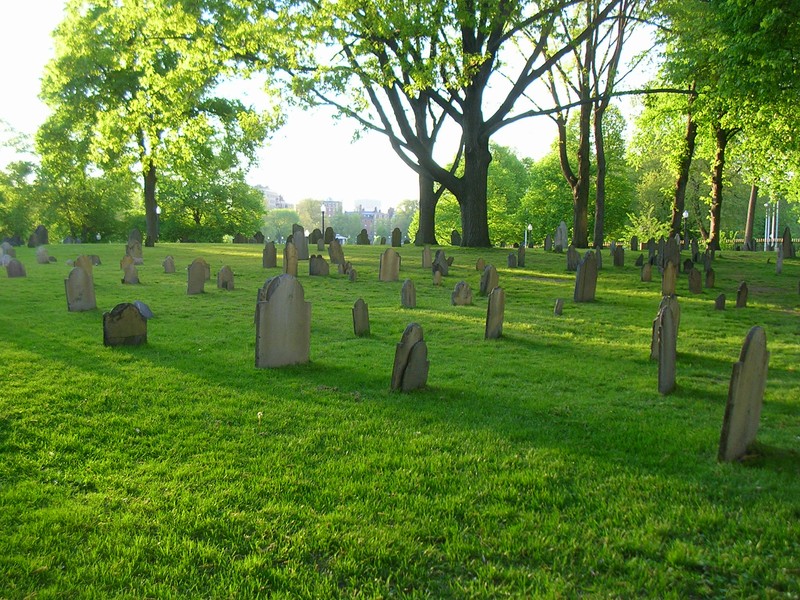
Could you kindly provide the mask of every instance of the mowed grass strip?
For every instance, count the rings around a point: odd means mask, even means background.
[[[678,282],[681,309],[676,393],[657,394],[657,365],[649,360],[651,329],[660,298],[660,282],[641,283],[630,251],[624,268],[614,268],[606,250],[594,303],[573,304],[574,274],[566,272],[566,256],[528,249],[526,268],[506,269],[507,249],[443,249],[456,260],[440,288],[421,264],[421,248],[403,246],[400,282],[377,282],[380,247],[345,246],[345,256],[359,272],[354,284],[346,276],[308,277],[308,263],[300,262],[300,279],[312,308],[311,363],[282,369],[256,369],[253,319],[257,290],[281,269],[262,269],[260,245],[162,245],[145,249],[139,287],[120,284],[123,245],[50,246],[58,263],[38,266],[32,249],[16,250],[29,273],[26,279],[0,279],[0,597],[426,597],[797,597],[800,592],[800,376],[800,261],[787,260],[779,276],[765,254],[722,252],[715,262],[716,288],[690,295],[685,275]],[[772,355],[757,447],[743,464],[718,464],[716,454],[732,365],[751,326],[764,326]],[[410,394],[389,393],[394,347],[409,322],[421,323],[431,364],[427,389]],[[102,312],[133,299],[147,303],[157,316],[148,323],[148,344],[134,349],[102,346]],[[100,255],[103,264],[94,269],[98,311],[67,313],[64,291],[65,261],[83,252]],[[487,300],[479,295],[478,257],[497,267],[507,300],[502,339],[483,340]],[[213,267],[204,295],[186,296],[186,265],[200,255]],[[359,296],[369,304],[372,337],[355,338],[350,309]],[[459,280],[467,281],[475,294],[473,306],[450,306],[450,294]],[[405,277],[416,281],[417,309],[400,307],[400,288]],[[217,291],[214,276],[224,264],[235,272],[235,290]],[[751,288],[748,308],[734,309],[736,289],[742,280]],[[164,274],[160,261],[173,254],[179,273]],[[714,297],[726,293],[728,310],[714,311]],[[552,314],[556,297],[566,299],[563,316]]]

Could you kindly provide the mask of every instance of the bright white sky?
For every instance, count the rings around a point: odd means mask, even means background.
[[[351,142],[355,124],[347,120],[333,121],[329,112],[291,112],[287,125],[275,134],[260,154],[260,165],[253,169],[248,178],[250,183],[264,185],[281,194],[291,204],[305,198],[341,200],[347,210],[359,204],[372,208],[377,205],[385,209],[405,199],[418,198],[417,177],[394,153],[385,138],[377,134],[367,134],[356,142]],[[0,24],[0,80],[4,83],[0,96],[0,118],[17,131],[33,135],[48,113],[48,109],[37,99],[44,66],[53,55],[51,32],[62,20],[64,0],[19,0],[5,3]],[[541,117],[505,128],[493,138],[499,144],[515,148],[518,155],[539,158],[547,152],[556,131],[548,118]],[[14,157],[0,149],[0,167]],[[0,141],[6,138],[0,131]]]

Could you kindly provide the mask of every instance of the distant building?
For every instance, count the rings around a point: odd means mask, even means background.
[[[345,213],[348,214],[358,214],[360,218],[362,226],[367,232],[370,238],[374,238],[375,232],[375,223],[383,219],[391,219],[394,213],[394,208],[389,208],[387,212],[382,212],[377,206],[372,210],[368,210],[359,205],[355,211]]]
[[[264,198],[264,205],[267,210],[276,209],[290,209],[294,206],[285,201],[282,195],[265,186],[256,185],[258,186],[253,186],[262,193]]]
[[[341,201],[333,200],[329,198],[321,202],[323,206],[326,217],[337,215],[343,213],[343,206]]]

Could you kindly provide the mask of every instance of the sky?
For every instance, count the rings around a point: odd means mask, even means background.
[[[288,123],[274,134],[259,154],[259,165],[252,169],[248,177],[250,184],[267,186],[291,203],[307,198],[340,200],[347,210],[360,204],[367,208],[396,206],[401,200],[418,198],[417,176],[394,153],[385,137],[375,133],[366,133],[359,141],[352,142],[355,124],[348,120],[334,120],[326,108],[313,111],[294,110],[288,114]],[[38,98],[41,77],[44,67],[54,54],[51,32],[63,18],[64,0],[21,0],[5,3],[0,24],[0,80],[4,83],[0,98],[0,119],[17,131],[33,135],[48,114],[48,109]],[[494,142],[515,149],[520,157],[540,158],[547,153],[556,132],[550,120],[540,116],[505,128],[493,137]],[[15,157],[0,149],[0,168]],[[258,91],[250,91],[251,100],[257,103]]]

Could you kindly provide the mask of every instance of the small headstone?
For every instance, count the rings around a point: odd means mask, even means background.
[[[686,259],[683,263],[683,272],[687,274],[691,271],[690,270],[694,268],[694,262],[690,259]]]
[[[551,234],[547,234],[545,237],[544,244],[544,250],[548,252],[552,251],[553,247],[553,239]]]
[[[769,356],[766,345],[766,335],[762,327],[755,326],[747,334],[738,361],[733,366],[728,396],[719,445],[718,460],[724,462],[738,460],[744,456],[748,448],[755,440],[759,425],[766,384]]]
[[[52,263],[56,263],[57,261],[56,257],[52,256],[49,256],[48,259],[49,262]]]
[[[357,270],[354,268],[350,268],[348,271],[348,276],[349,282],[354,283],[357,281]]]
[[[559,298],[555,300],[554,311],[554,315],[557,316],[561,316],[563,312],[564,299]]]
[[[360,297],[354,304],[352,311],[354,333],[356,337],[370,337],[370,328],[368,306]]]
[[[518,263],[517,260],[517,255],[514,253],[510,253],[507,257],[507,266],[510,268],[516,268]]]
[[[579,253],[572,244],[567,249],[567,272],[575,272],[579,263],[581,258]]]
[[[640,254],[636,260],[635,262],[635,266],[640,267],[644,266],[644,254]]]
[[[662,296],[673,296],[676,292],[676,286],[677,272],[676,263],[669,261],[665,263],[662,275]]]
[[[574,293],[574,302],[593,302],[595,299],[597,279],[598,273],[595,252],[589,251],[577,266]]]
[[[517,266],[523,269],[526,265],[526,247],[522,244],[517,251]]]
[[[328,251],[331,264],[335,264],[340,265],[345,263],[345,259],[342,246],[340,242],[335,237],[330,243],[329,241]]]
[[[476,262],[476,271],[483,273],[484,270],[486,266],[485,260],[483,258],[479,258]]]
[[[486,266],[481,276],[479,292],[479,296],[488,296],[494,288],[498,287],[499,283],[499,277],[496,268],[491,264]]]
[[[401,290],[401,305],[405,308],[416,308],[416,291],[414,283],[411,279],[406,279],[403,284]]]
[[[399,228],[394,228],[391,233],[391,247],[401,247],[402,243],[402,234]]]
[[[388,282],[399,280],[399,273],[401,261],[401,256],[391,247],[381,254],[379,266],[379,281]]]
[[[337,265],[338,273],[340,275],[348,275],[352,267],[352,265],[349,261],[345,261]]]
[[[624,267],[624,247],[620,244],[621,245],[616,245],[613,251],[613,265],[616,267]]]
[[[47,248],[41,246],[36,249],[36,256],[37,264],[49,264],[50,261],[48,253]]]
[[[319,228],[314,228],[309,236],[309,243],[313,245],[318,245],[321,240],[324,246],[324,240],[322,232]]]
[[[103,342],[105,346],[139,345],[147,343],[147,321],[133,303],[120,303],[109,312],[103,313]]]
[[[287,242],[284,248],[283,263],[283,269],[284,273],[292,276],[293,277],[297,277],[298,271],[298,258],[297,249],[293,242]]]
[[[460,233],[456,230],[452,230],[450,238],[451,244],[453,246],[461,246],[462,242],[462,239]]]
[[[328,226],[325,230],[323,239],[325,244],[329,244],[333,242],[336,238],[335,233],[332,227]]]
[[[464,281],[459,281],[456,285],[451,295],[451,304],[455,306],[460,306],[471,305],[473,302],[473,298],[472,291],[468,283]]]
[[[188,276],[187,295],[194,295],[204,293],[204,285],[206,280],[205,275],[205,261],[198,258],[191,263],[188,268]]]
[[[298,280],[293,275],[283,274],[268,280],[259,292],[256,308],[256,333],[255,366],[259,368],[268,368],[307,363],[310,355],[311,304],[304,300],[304,291]]]
[[[720,293],[715,300],[715,310],[725,310],[726,297],[724,293]]]
[[[163,260],[162,264],[164,271],[164,273],[171,274],[175,273],[176,271],[175,263],[174,259],[170,254]]]
[[[779,275],[782,273],[783,262],[784,256],[783,245],[778,245],[776,249],[776,274]]]
[[[217,288],[227,290],[229,291],[234,289],[234,274],[232,270],[229,266],[223,266],[220,270],[217,275]]]
[[[431,267],[433,272],[440,271],[443,277],[449,275],[449,267],[450,265],[446,256],[444,250],[437,250],[435,254],[433,262]]]
[[[433,270],[432,282],[434,286],[441,286],[442,280],[442,272],[439,270]]]
[[[450,267],[453,265],[454,260],[454,256],[451,256],[446,258],[446,262],[449,268]]]
[[[121,281],[124,284],[137,285],[141,283],[138,277],[138,272],[135,265],[131,264],[123,270],[123,277]]]
[[[81,267],[76,266],[70,272],[67,279],[64,280],[68,311],[71,312],[80,312],[96,309],[96,299],[92,274]]]
[[[692,266],[688,273],[688,287],[690,292],[694,294],[698,294],[702,293],[702,277],[700,271],[693,267]]]
[[[262,251],[262,268],[277,268],[277,251],[276,246],[274,241],[267,241]]]
[[[380,245],[386,245],[386,238],[385,236],[381,236],[380,241]]]
[[[713,268],[707,271],[705,275],[705,288],[715,288],[715,272]]]
[[[634,236],[631,237],[630,242],[630,250],[633,252],[639,252],[640,248],[639,247],[639,241],[638,237],[634,235]],[[642,265],[638,265],[636,266],[640,266]]]
[[[485,331],[485,339],[496,339],[502,336],[502,332],[504,317],[505,296],[504,291],[501,287],[495,287],[489,295],[488,300],[487,313]]]
[[[424,341],[422,327],[416,323],[411,323],[405,328],[400,342],[396,347],[391,380],[391,389],[406,392],[421,388],[426,385],[429,368],[429,364],[427,360],[427,347]]]
[[[137,300],[132,303],[139,311],[145,320],[149,320],[154,318],[154,314],[147,304],[141,301]]]
[[[356,243],[358,245],[370,245],[370,241],[368,232],[364,227],[357,236]]]
[[[657,318],[658,324],[658,349],[659,347],[658,389],[659,393],[665,395],[670,393],[674,390],[676,381],[677,333],[677,328],[673,321],[673,313],[667,306],[660,310]]]
[[[253,242],[257,244],[264,244],[265,242],[265,237],[264,235],[261,231],[257,231],[253,236]]]
[[[309,276],[328,276],[330,272],[329,264],[322,255],[311,255],[309,262]]]
[[[432,253],[430,247],[426,245],[422,251],[422,268],[427,269],[432,268]]]
[[[293,243],[296,249],[298,260],[308,260],[309,256],[308,239],[305,235],[304,227],[298,224],[293,224],[292,229]]]
[[[736,304],[736,308],[744,308],[747,306],[748,294],[748,287],[746,282],[741,282],[737,290]]]
[[[649,263],[647,263],[642,266],[641,271],[641,282],[652,282],[652,265]]]

